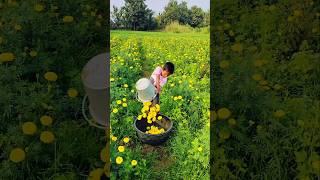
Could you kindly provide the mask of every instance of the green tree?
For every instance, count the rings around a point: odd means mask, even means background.
[[[153,28],[154,29],[156,25],[152,10],[148,9],[146,3],[145,5],[145,0],[125,0],[125,5],[119,9],[118,8],[114,8],[112,15],[114,19],[113,20],[116,28],[123,28],[133,30],[148,30]]]
[[[172,22],[176,21],[182,24],[189,24],[190,22],[191,13],[187,6],[187,2],[183,1],[180,3],[179,3],[175,0],[170,0],[166,7],[165,6],[164,11],[161,15],[161,24],[164,26],[171,23]]]
[[[197,27],[203,26],[204,24],[205,13],[204,12],[201,8],[196,6],[192,6],[190,12],[191,12],[190,23],[189,21],[190,26],[194,28]]]

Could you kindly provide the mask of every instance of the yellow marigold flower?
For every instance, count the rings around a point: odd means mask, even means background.
[[[236,120],[233,118],[232,118],[228,120],[228,124],[231,126],[235,126],[236,124]]]
[[[147,101],[149,102],[145,102],[142,104],[146,107],[148,107],[153,103],[151,102]]]
[[[41,4],[37,4],[34,6],[34,10],[38,12],[40,12],[44,10],[44,6]]]
[[[104,172],[105,171],[101,168],[96,168],[98,169],[92,170],[89,174],[89,178],[87,179],[92,180],[100,180],[102,175]]]
[[[287,114],[282,110],[278,110],[274,112],[274,116],[277,118],[281,118],[285,116]]]
[[[25,122],[24,124],[23,122],[22,129],[23,133],[27,135],[32,135],[36,133],[37,129],[37,127],[35,123],[33,122]]]
[[[231,114],[230,110],[226,108],[222,108],[218,110],[218,117],[221,119],[227,119]]]
[[[220,67],[221,69],[225,69],[229,68],[230,64],[229,65],[229,61],[224,60],[220,62]]]
[[[162,120],[162,116],[158,116],[157,120],[158,118],[158,120]]]
[[[116,108],[114,108],[112,112],[116,114],[117,112],[118,114],[118,109]]]
[[[178,98],[180,101],[183,97],[179,95]]]
[[[124,152],[125,148],[124,146],[119,146],[118,149],[119,152]]]
[[[233,45],[232,44],[231,49],[236,52],[241,53],[243,49],[242,45],[239,43],[237,43]]]
[[[146,112],[145,114],[144,112],[142,116],[144,117],[142,118],[144,118],[148,117],[147,116]]]
[[[116,158],[116,163],[118,164],[122,164],[123,160],[123,158],[119,156]]]
[[[33,51],[33,50],[28,54],[32,57],[36,57],[38,55],[37,51]]]
[[[73,16],[64,16],[63,19],[64,24],[65,23],[69,23],[73,22],[74,19]]]
[[[118,105],[122,104],[122,101],[121,100],[117,100],[116,102]]]
[[[55,138],[54,134],[52,132],[48,131],[44,131],[42,132],[41,132],[40,136],[40,140],[43,142],[48,144],[53,142]]]
[[[0,56],[0,62],[9,62],[14,60],[15,59],[15,55],[13,53],[9,52],[3,52],[5,53],[1,53]]]
[[[26,156],[26,155],[23,149],[19,148],[14,148],[16,149],[11,150],[9,158],[12,162],[18,163],[24,160]]]
[[[156,110],[156,108],[155,107],[151,107],[150,110],[150,112],[155,112]]]
[[[110,78],[111,83],[112,82],[116,80],[114,78]]]
[[[16,24],[15,23],[14,28],[16,31],[21,31],[22,30],[22,26],[18,24]]]
[[[71,87],[68,91],[68,96],[72,98],[79,96],[78,95],[78,91],[76,89],[72,88]]]
[[[56,81],[58,77],[56,73],[52,72],[47,72],[46,74],[45,72],[44,78],[49,81]]]
[[[149,119],[148,118],[147,123],[151,124],[152,122],[153,121]]]
[[[52,117],[45,115],[41,117],[40,120],[42,125],[46,126],[50,126],[51,125],[53,121]]]
[[[125,98],[123,98],[122,101],[125,102],[128,100]]]
[[[136,118],[139,120],[141,120],[142,119],[142,115],[140,115]]]
[[[128,106],[127,103],[123,103],[122,105],[123,107],[127,107]]]
[[[158,109],[160,109],[160,105],[158,104],[157,104],[154,106]]]
[[[128,143],[130,139],[127,137],[126,137],[122,140],[126,143]]]
[[[123,86],[124,88],[128,88],[128,84],[124,84]]]
[[[200,147],[198,147],[198,151],[200,152],[204,150],[203,149],[200,145]]]
[[[117,139],[117,137],[115,136],[113,136],[111,137],[112,141],[116,141]]]
[[[178,99],[179,98],[175,96],[174,99],[174,101],[177,101]]]
[[[100,154],[100,158],[103,162],[107,162],[107,151],[105,146],[101,151]]]
[[[132,160],[131,163],[132,166],[136,166],[137,165],[137,161],[136,160]]]
[[[254,74],[253,76],[252,74],[252,79],[256,81],[259,81],[263,79],[262,75],[260,74]]]

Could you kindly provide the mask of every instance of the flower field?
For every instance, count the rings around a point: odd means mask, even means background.
[[[101,152],[106,145],[105,131],[88,125],[81,113],[81,102],[85,93],[83,87],[80,76],[82,68],[92,57],[106,51],[106,24],[103,18],[107,17],[105,13],[106,4],[93,1],[33,1],[29,0],[23,1],[8,0],[0,2],[0,124],[0,179],[6,180],[25,179],[48,179],[63,180],[94,179],[92,175],[99,173],[106,163],[104,156],[100,157]]]
[[[320,6],[319,1],[306,0],[280,1],[228,1],[213,1],[214,6],[211,10],[214,14],[212,22],[212,37],[211,42],[213,46],[212,56],[216,61],[212,64],[214,81],[212,102],[214,109],[212,113],[213,124],[211,128],[212,146],[211,172],[214,179],[295,179],[308,180],[320,178],[320,111],[319,90],[320,84],[319,80],[320,68],[319,37],[320,33],[319,28]]]
[[[210,150],[209,143],[209,94],[210,90],[209,69],[209,36],[193,34],[191,35],[154,32],[150,33],[144,32],[111,31],[111,54],[110,77],[111,85],[110,89],[111,101],[111,179],[127,179],[131,178],[144,179],[178,179],[185,177],[205,179],[209,179],[209,154]],[[159,110],[161,114],[169,117],[173,122],[173,132],[167,142],[161,146],[155,147],[141,143],[137,136],[133,125],[134,121],[134,117],[143,118],[143,113],[148,108],[136,99],[136,93],[135,84],[140,78],[149,77],[156,66],[163,66],[166,61],[170,61],[174,63],[176,68],[175,73],[169,78],[160,95],[160,106],[155,107],[155,109],[150,108],[151,113]],[[149,133],[163,133],[161,130],[150,127]],[[150,116],[150,123],[162,118],[154,119]]]

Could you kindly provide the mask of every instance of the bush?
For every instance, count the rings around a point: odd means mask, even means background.
[[[187,25],[183,25],[176,21],[173,22],[167,25],[166,26],[164,30],[166,32],[182,33],[188,33],[193,32],[193,28],[191,26]]]

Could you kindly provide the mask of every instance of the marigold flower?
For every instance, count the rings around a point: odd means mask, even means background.
[[[118,109],[116,108],[114,108],[112,112],[116,114],[117,112],[118,114]]]
[[[281,118],[285,116],[286,115],[285,111],[284,111],[280,109],[281,110],[278,110],[274,112],[274,116],[277,118]]]
[[[63,22],[66,23],[70,23],[74,21],[74,20],[73,16],[64,16],[63,18]]]
[[[219,133],[219,136],[220,138],[225,140],[230,138],[231,134],[228,130],[223,129],[223,131],[222,129]]]
[[[254,74],[253,76],[252,74],[252,79],[256,81],[259,81],[263,79],[262,75],[260,74]]]
[[[201,146],[197,148],[200,153],[203,149]]]
[[[127,137],[126,137],[122,140],[126,143],[128,143],[130,139]]]
[[[0,62],[9,62],[14,60],[15,59],[15,55],[13,53],[9,52],[3,52],[5,53],[1,53],[0,56]]]
[[[46,74],[45,72],[44,78],[49,81],[56,81],[58,77],[56,73],[52,72],[47,72]]]
[[[122,164],[123,160],[123,158],[119,156],[117,157],[116,158],[116,163],[118,164]]]
[[[162,116],[158,116],[157,120],[158,118],[158,120],[162,120]]]
[[[33,51],[30,51],[29,55],[32,57],[36,57],[37,55],[37,51],[31,50]]]
[[[119,152],[124,152],[125,148],[124,146],[119,146],[118,149]]]
[[[127,103],[123,103],[122,105],[123,107],[127,107],[128,106]]]
[[[124,84],[123,86],[124,88],[128,88],[128,84]]]
[[[36,133],[37,129],[37,127],[35,123],[33,122],[25,122],[24,124],[23,122],[22,129],[23,133],[27,135],[32,135]]]
[[[52,117],[45,115],[41,117],[40,120],[41,124],[45,126],[50,126],[51,125],[53,121]]]
[[[112,141],[116,141],[117,139],[117,137],[115,136],[113,136],[111,137]]]
[[[53,142],[55,138],[54,134],[52,132],[48,131],[43,131],[40,135],[40,140],[45,143],[48,144]]]
[[[16,149],[11,150],[9,157],[9,159],[13,162],[18,163],[24,160],[25,160],[26,155],[23,149],[19,148],[14,148]]]
[[[22,30],[22,26],[18,24],[16,24],[15,23],[14,28],[16,31],[21,31]]]
[[[221,119],[227,119],[231,114],[230,110],[226,108],[222,108],[218,110],[218,117]]]
[[[178,99],[179,98],[175,96],[174,99],[174,101],[177,101]]]
[[[136,160],[132,160],[131,163],[132,166],[136,166],[137,165],[137,161]]]
[[[118,105],[122,104],[122,101],[121,100],[117,100],[116,102]]]
[[[125,102],[128,100],[125,98],[123,98],[122,101]]]
[[[180,101],[182,98],[182,96],[179,95],[178,98]]]

